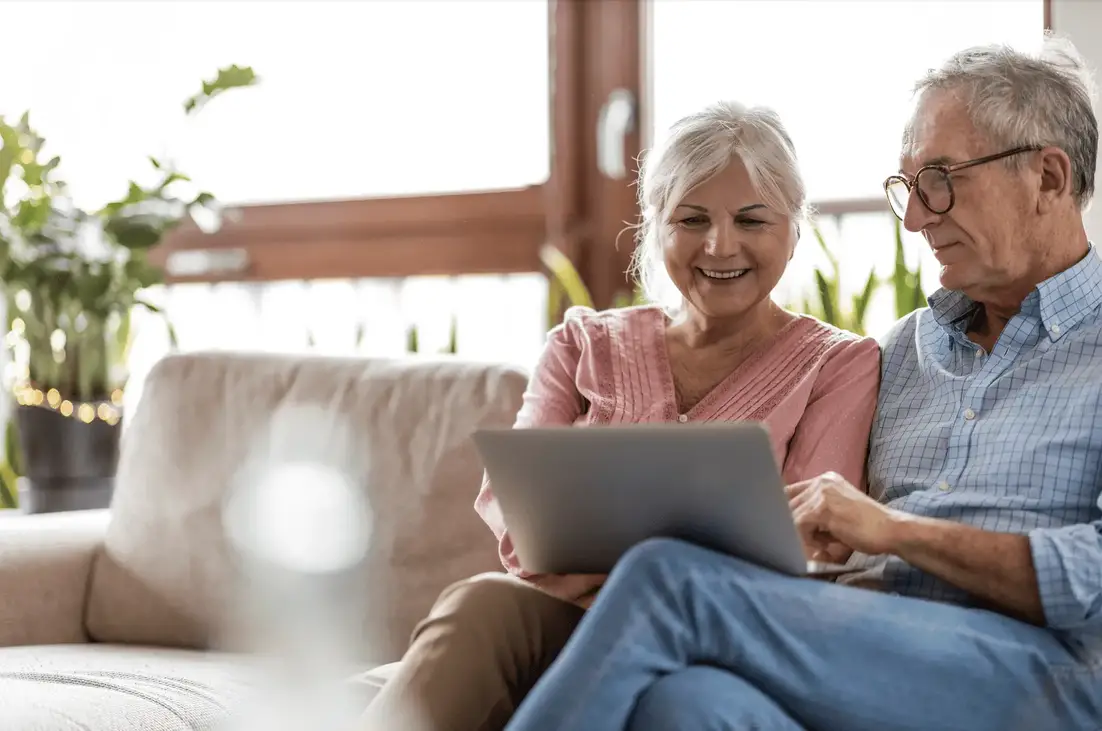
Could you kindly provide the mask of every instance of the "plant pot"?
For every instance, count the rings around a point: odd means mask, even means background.
[[[53,409],[39,406],[18,405],[15,413],[25,490],[21,497],[21,507],[27,513],[38,513],[107,508],[110,504],[118,460],[121,420],[113,424],[95,417],[86,423],[74,415],[68,417]]]

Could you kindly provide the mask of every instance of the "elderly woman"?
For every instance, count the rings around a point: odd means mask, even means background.
[[[787,484],[834,470],[855,484],[863,484],[867,444],[879,382],[879,349],[875,342],[780,308],[770,297],[793,254],[807,199],[791,141],[775,112],[723,102],[679,121],[664,144],[647,155],[640,181],[642,218],[636,255],[637,276],[654,305],[602,311],[574,307],[550,334],[516,420],[515,427],[750,420],[766,423]],[[367,729],[485,731],[503,729],[522,699],[563,647],[605,578],[601,576],[532,575],[520,565],[490,484],[485,481],[474,506],[495,534],[506,573],[474,577],[448,587],[417,630],[400,668],[366,712]]]

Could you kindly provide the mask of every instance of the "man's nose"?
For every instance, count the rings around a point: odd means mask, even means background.
[[[904,228],[915,233],[919,232],[937,220],[940,216],[931,212],[921,199],[916,187],[912,187],[909,193],[903,220]]]

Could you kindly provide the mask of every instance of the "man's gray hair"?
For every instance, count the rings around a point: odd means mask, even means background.
[[[805,216],[806,187],[799,170],[793,143],[776,112],[766,107],[748,107],[735,101],[724,101],[681,119],[670,128],[667,138],[645,156],[639,175],[639,201],[642,217],[637,233],[632,271],[648,300],[673,308],[679,307],[681,297],[673,287],[665,267],[661,237],[673,209],[689,191],[718,174],[737,157],[745,165],[751,181],[767,206],[797,222]]]
[[[1088,205],[1094,193],[1099,130],[1093,107],[1094,87],[1090,72],[1081,55],[1069,40],[1047,33],[1039,53],[1027,53],[1001,45],[972,47],[956,53],[938,69],[932,70],[914,86],[916,95],[931,90],[949,90],[962,94],[975,127],[992,140],[994,153],[1020,146],[1050,146],[1062,149],[1071,160],[1073,194],[1081,209]],[[1024,163],[1022,156],[1011,156],[1004,161],[1011,169],[1019,169]],[[913,130],[909,124],[904,137],[905,150],[913,141]]]

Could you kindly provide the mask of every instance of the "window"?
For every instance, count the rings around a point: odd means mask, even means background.
[[[79,202],[93,206],[121,194],[127,178],[146,171],[148,154],[171,157],[202,186],[230,203],[276,203],[519,188],[544,182],[550,169],[548,1],[450,0],[372,0],[364,2],[84,2],[8,2],[4,9],[5,26],[39,30],[7,34],[0,48],[0,115],[17,115],[30,108],[34,124],[62,161],[62,170]],[[231,64],[252,65],[263,83],[227,95],[185,123],[180,104],[220,67]]]
[[[1043,36],[1043,0],[893,0],[889,2],[796,0],[742,0],[726,3],[707,0],[652,0],[652,90],[654,130],[664,130],[679,117],[722,97],[771,106],[781,115],[794,140],[813,201],[881,197],[883,177],[896,170],[902,129],[911,107],[911,86],[924,72],[962,48],[979,43],[1004,42],[1020,47],[1036,46]]]

